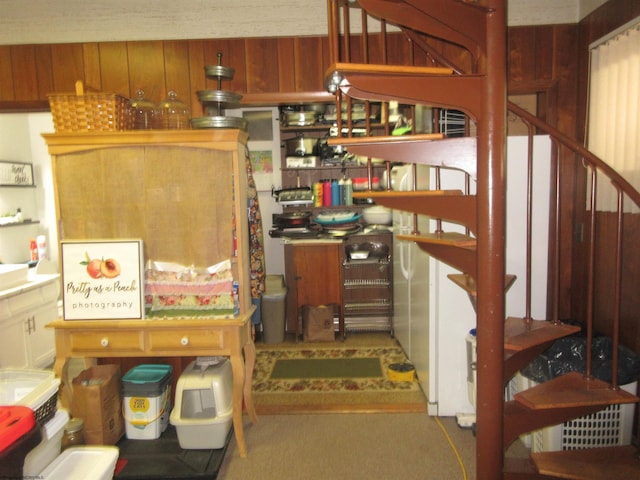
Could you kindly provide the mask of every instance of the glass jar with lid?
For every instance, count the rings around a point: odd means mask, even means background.
[[[132,120],[133,129],[137,130],[142,129],[150,129],[154,128],[154,122],[155,104],[144,97],[145,93],[141,88],[136,93],[136,98],[129,100],[129,110]]]
[[[79,418],[71,418],[67,423],[64,428],[64,434],[61,445],[62,450],[71,447],[85,444],[84,431],[84,423],[83,419]]]
[[[189,109],[185,103],[178,99],[176,91],[170,91],[166,99],[159,103],[155,111],[156,128],[163,129],[187,129],[191,128],[190,123],[190,114]]]

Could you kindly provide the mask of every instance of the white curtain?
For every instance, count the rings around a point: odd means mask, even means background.
[[[605,161],[628,180],[636,189],[640,190],[640,125],[639,121],[640,105],[640,16],[606,37],[595,42],[590,47],[589,109],[588,116],[588,149]],[[617,207],[617,192],[601,174],[598,181],[597,209],[603,211],[615,211]],[[629,199],[625,198],[625,211],[635,213],[640,212],[639,208],[632,206]]]

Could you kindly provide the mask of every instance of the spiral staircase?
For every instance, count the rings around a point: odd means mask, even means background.
[[[428,254],[460,271],[449,278],[467,292],[477,313],[477,394],[476,428],[477,442],[476,478],[483,480],[506,479],[589,479],[640,478],[640,456],[635,446],[627,446],[535,453],[525,460],[505,457],[508,447],[522,434],[599,411],[609,406],[638,403],[638,398],[619,388],[616,374],[609,383],[594,378],[588,360],[585,374],[571,372],[516,394],[513,400],[505,401],[505,386],[517,372],[558,339],[576,333],[581,327],[561,323],[557,307],[559,292],[550,301],[553,319],[537,320],[531,317],[531,219],[527,217],[528,233],[521,253],[526,257],[527,275],[517,280],[506,271],[505,250],[506,208],[505,163],[507,111],[518,116],[527,125],[530,143],[534,133],[543,132],[551,137],[553,148],[569,149],[592,173],[608,177],[620,196],[640,206],[640,195],[628,182],[586,149],[551,126],[506,100],[506,0],[328,0],[330,66],[325,77],[328,90],[336,94],[337,108],[352,101],[377,102],[397,102],[410,107],[422,105],[463,111],[475,129],[474,134],[454,138],[438,133],[393,136],[388,126],[384,135],[334,138],[331,143],[346,147],[351,154],[393,162],[425,164],[437,170],[454,169],[465,173],[468,180],[465,189],[414,190],[409,192],[369,191],[358,194],[391,208],[429,216],[438,222],[433,232],[415,232],[396,236],[398,240],[415,242]],[[526,282],[526,306],[522,316],[505,318],[505,293],[514,280]],[[389,31],[400,32],[408,44],[407,64],[393,65],[385,63],[386,52],[398,44]],[[560,221],[560,204],[558,191],[549,213],[551,223]],[[615,271],[620,269],[622,242],[619,238],[612,260]],[[584,326],[588,347],[594,331],[590,312]],[[560,255],[556,252],[549,277],[557,282]],[[338,118],[338,131],[351,131],[351,117]],[[612,372],[617,372],[618,338],[614,337]],[[589,267],[589,302],[593,294],[594,266]],[[368,31],[372,18],[379,22],[381,32],[373,34]],[[559,246],[558,228],[554,228],[549,249]],[[530,213],[534,199],[529,187],[524,200]],[[414,64],[417,49],[429,60],[421,65]],[[464,233],[445,230],[451,224],[464,225]],[[441,52],[461,51],[466,52],[452,60]],[[456,49],[434,48],[433,38]],[[592,250],[596,240],[593,228],[587,235]],[[591,187],[591,207],[595,207],[596,190]],[[351,31],[360,16],[360,32]],[[375,55],[383,59],[379,64],[368,61]],[[618,218],[623,218],[620,200]],[[559,167],[554,174],[556,178],[562,173]]]

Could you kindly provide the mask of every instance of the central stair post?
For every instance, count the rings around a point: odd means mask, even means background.
[[[477,224],[484,227],[478,229],[477,241],[477,379],[477,479],[503,479],[503,423],[504,396],[503,373],[504,348],[505,293],[503,287],[506,270],[505,263],[505,205],[506,107],[506,0],[489,0],[487,5],[494,10],[487,17],[487,50],[478,71],[485,73],[485,88],[477,94],[482,96],[482,118],[477,119],[478,131],[478,157]]]

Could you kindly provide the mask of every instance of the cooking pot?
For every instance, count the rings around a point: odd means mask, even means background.
[[[305,227],[309,226],[312,213],[307,211],[308,212],[295,212],[279,214],[275,214],[273,217],[273,222],[274,226],[280,228],[284,228]]]
[[[314,138],[306,137],[302,134],[298,134],[296,138],[285,140],[286,152],[287,156],[297,156],[316,155],[317,153],[318,138]]]
[[[312,111],[286,111],[282,113],[284,117],[284,122],[286,126],[311,126],[315,124],[318,116],[318,112]]]

